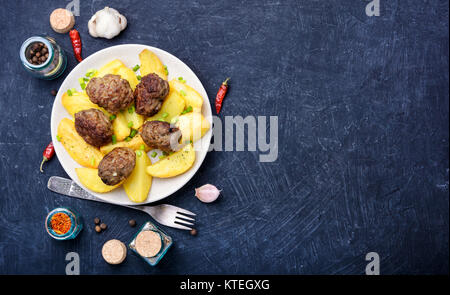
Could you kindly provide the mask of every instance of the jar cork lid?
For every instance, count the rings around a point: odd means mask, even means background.
[[[53,30],[58,33],[66,33],[68,32],[74,27],[75,23],[75,19],[73,13],[66,9],[60,8],[58,8],[53,11],[50,16],[50,24]]]
[[[123,262],[126,257],[127,253],[127,249],[125,245],[125,244],[118,240],[114,239],[107,241],[103,246],[102,251],[102,255],[105,261],[110,264],[119,264]]]
[[[145,257],[153,257],[157,255],[160,251],[162,247],[162,244],[161,235],[155,231],[147,230],[139,233],[136,238],[136,249],[139,254]]]

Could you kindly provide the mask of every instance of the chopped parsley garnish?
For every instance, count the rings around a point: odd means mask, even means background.
[[[192,106],[188,106],[181,114],[185,114],[193,111],[193,110]]]

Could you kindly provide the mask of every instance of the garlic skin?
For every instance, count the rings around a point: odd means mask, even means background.
[[[210,203],[216,200],[220,194],[221,190],[219,190],[213,185],[209,184],[205,184],[205,185],[195,189],[195,196],[201,201],[205,203]]]
[[[94,38],[100,37],[104,38],[111,39],[118,35],[121,31],[125,29],[127,25],[127,19],[116,10],[112,8],[106,7],[105,8],[96,12],[91,18],[88,23],[89,33]]]

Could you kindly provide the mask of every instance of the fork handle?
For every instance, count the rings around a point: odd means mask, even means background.
[[[47,185],[49,189],[60,194],[80,199],[81,199],[111,204],[113,204],[108,202],[94,196],[88,192],[83,189],[74,182],[72,180],[56,176],[52,176],[49,180]],[[144,211],[144,209],[137,206],[130,205],[114,204],[121,206],[131,208],[137,210]]]

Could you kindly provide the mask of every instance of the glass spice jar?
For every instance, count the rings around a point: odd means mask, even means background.
[[[58,45],[54,39],[50,37],[33,36],[26,40],[22,45],[19,53],[22,64],[25,69],[35,77],[42,79],[49,80],[55,79],[61,75],[64,71],[67,65],[67,58],[65,53],[62,48]],[[48,57],[43,63],[39,64],[33,64],[31,60],[30,50],[34,45],[39,43],[45,45],[48,50]]]
[[[74,210],[67,208],[57,208],[48,213],[45,222],[45,227],[48,234],[53,238],[57,240],[68,240],[76,238],[76,237],[82,229],[83,225],[81,216],[77,214]]]
[[[129,248],[151,266],[155,266],[164,256],[168,250],[172,245],[173,241],[172,238],[165,233],[149,221],[144,224],[134,236],[132,240],[129,244]],[[139,253],[139,249],[137,249],[137,245],[136,240],[139,234],[144,231],[151,231],[157,234],[161,241],[161,246],[159,250],[155,256],[149,257],[144,256]]]

